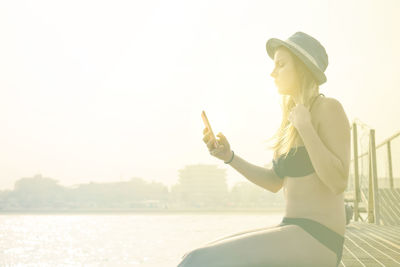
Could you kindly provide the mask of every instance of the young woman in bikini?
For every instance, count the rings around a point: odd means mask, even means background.
[[[178,266],[205,266],[209,267],[238,266],[336,266],[340,263],[343,246],[346,220],[343,193],[347,185],[350,161],[350,125],[344,110],[339,101],[319,93],[319,86],[326,81],[325,71],[328,64],[328,57],[323,46],[314,38],[302,32],[297,32],[284,41],[272,37],[267,43],[267,54],[274,60],[275,66],[271,74],[282,97],[282,122],[280,127],[272,138],[276,140],[272,148],[274,152],[272,168],[259,167],[247,162],[233,152],[227,139],[222,133],[218,134],[218,147],[214,146],[214,142],[205,128],[203,141],[207,144],[210,154],[228,164],[253,183],[275,193],[283,188],[286,204],[284,218],[279,225],[239,233],[216,240],[185,254],[182,261]]]

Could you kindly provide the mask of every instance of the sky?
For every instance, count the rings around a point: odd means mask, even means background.
[[[400,45],[399,17],[400,1],[393,0],[359,1],[297,1],[193,1],[173,0],[169,1],[87,0],[56,1],[46,0],[24,1],[0,1],[0,190],[12,189],[16,180],[38,174],[58,180],[61,185],[68,186],[81,183],[126,181],[134,177],[165,184],[170,187],[178,181],[178,170],[193,164],[213,164],[227,170],[228,185],[247,180],[231,167],[210,155],[203,141],[201,111],[205,110],[215,133],[223,132],[235,153],[251,163],[261,166],[271,163],[272,151],[268,150],[265,141],[274,134],[281,121],[280,97],[270,75],[274,64],[265,51],[265,43],[270,38],[286,39],[295,32],[302,31],[311,35],[321,42],[328,54],[327,82],[320,87],[320,92],[341,102],[350,122],[357,118],[376,130],[376,143],[400,131],[400,77],[399,73]]]

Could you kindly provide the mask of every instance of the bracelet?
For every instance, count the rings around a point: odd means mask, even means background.
[[[232,149],[232,155],[231,159],[227,162],[224,161],[225,164],[227,164],[231,163],[234,157],[234,152]]]

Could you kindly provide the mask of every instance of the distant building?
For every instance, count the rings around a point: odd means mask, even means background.
[[[172,188],[171,193],[174,201],[185,207],[220,207],[225,205],[228,200],[228,186],[226,180],[226,169],[221,169],[217,167],[217,165],[198,164],[196,165],[190,165],[186,166],[182,169],[178,170],[179,174],[178,183]]]

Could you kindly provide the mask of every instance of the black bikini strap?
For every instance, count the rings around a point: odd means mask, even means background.
[[[317,95],[313,100],[310,106],[310,112],[312,108],[314,103],[315,103],[316,99],[321,95],[325,97],[325,95],[321,93]]]

